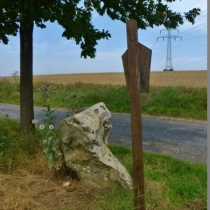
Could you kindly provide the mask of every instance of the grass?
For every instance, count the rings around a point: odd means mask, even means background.
[[[6,205],[12,209],[16,204],[16,209],[26,209],[30,208],[37,209],[77,210],[81,209],[100,210],[133,210],[133,192],[128,191],[116,188],[104,192],[90,191],[86,189],[77,182],[71,181],[75,187],[75,191],[70,193],[63,190],[62,183],[64,180],[55,179],[54,173],[47,168],[47,163],[42,157],[40,143],[40,136],[37,134],[24,135],[20,133],[18,123],[9,119],[0,119],[0,183],[1,187],[0,192],[0,203]],[[145,201],[147,210],[157,209],[158,210],[188,210],[192,209],[201,210],[207,209],[207,168],[203,164],[197,163],[191,163],[173,158],[169,156],[154,153],[144,152],[144,168],[145,190]],[[132,156],[132,152],[131,148],[112,145],[108,145],[112,152],[126,168],[131,175],[133,175]]]
[[[174,158],[170,156],[159,154],[144,152],[144,172],[146,189],[146,193],[145,197],[147,206],[156,206],[155,210],[156,209],[183,209],[187,204],[192,202],[197,199],[198,200],[202,200],[203,204],[207,202],[206,185],[207,176],[206,172],[206,168],[201,164],[193,164],[185,161],[181,161]],[[130,148],[124,147],[120,147],[113,145],[109,146],[113,153],[126,167],[128,171],[132,174],[132,161],[131,156],[132,152]],[[163,206],[157,206],[162,204]],[[158,189],[153,189],[153,187],[156,188]]]
[[[41,106],[48,104],[52,107],[63,107],[71,109],[78,109],[91,106],[96,103],[100,102],[104,102],[109,110],[112,112],[126,113],[130,113],[130,101],[128,92],[125,86],[115,85],[106,85],[90,84],[78,83],[65,85],[45,84],[47,88],[46,90],[40,92],[40,87],[44,84],[40,83],[34,83],[34,105]],[[163,116],[194,119],[197,120],[207,120],[207,88],[200,88],[179,86],[177,87],[150,87],[149,93],[141,93],[141,109],[143,114],[158,116]],[[13,84],[6,81],[0,81],[0,94],[1,102],[15,104],[19,104],[19,92],[16,84]],[[45,100],[45,104],[43,104],[43,99]]]
[[[40,135],[29,134],[25,135],[21,134],[19,126],[20,127],[18,123],[9,119],[4,119],[0,118],[0,129],[1,127],[0,134],[0,170],[1,172],[1,167],[6,170],[7,173],[9,173],[19,165],[22,164],[25,166],[30,163],[30,160],[27,159],[32,156],[37,154],[37,150],[41,150],[40,143]]]
[[[143,103],[142,111],[147,113],[164,115],[165,112],[166,114],[167,115],[177,117],[184,117],[202,119],[206,119],[207,111],[207,89],[205,88],[192,88],[181,86],[177,87],[168,87],[158,91],[152,90],[151,91],[151,97],[152,99],[150,103],[146,104]],[[145,95],[145,99],[147,98]]]
[[[18,123],[9,119],[0,119],[0,203],[6,204],[8,209],[26,209],[30,208],[37,209],[49,209],[76,210],[80,209],[101,210],[133,210],[133,194],[129,191],[113,188],[109,191],[105,192],[90,191],[86,189],[78,182],[70,180],[76,190],[70,194],[62,189],[62,183],[67,178],[62,174],[57,174],[53,171],[48,169],[48,163],[43,159],[42,148],[40,144],[40,134],[34,134],[24,135],[20,133]],[[201,210],[207,209],[207,168],[202,164],[191,163],[183,161],[164,155],[144,152],[145,201],[147,210],[151,210],[155,209],[160,210],[188,210],[192,209]],[[34,105],[41,106],[48,104],[52,107],[65,107],[71,109],[77,109],[90,106],[101,101],[105,103],[108,109],[113,112],[130,113],[129,95],[125,86],[115,85],[106,85],[86,84],[80,83],[64,85],[46,84],[47,89],[40,91],[41,83],[36,83],[34,86]],[[205,120],[207,119],[207,89],[190,87],[179,86],[177,87],[150,87],[149,93],[141,93],[141,99],[142,113],[157,116],[164,116]],[[0,94],[1,102],[19,104],[19,90],[17,85],[4,80],[0,82]],[[132,152],[131,148],[109,145],[109,147],[112,152],[126,168],[131,175],[133,175],[132,156]],[[46,188],[49,189],[46,194]]]

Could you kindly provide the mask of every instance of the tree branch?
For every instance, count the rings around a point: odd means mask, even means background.
[[[58,1],[56,0],[42,0],[40,1],[41,5],[42,6],[46,6],[52,3]]]

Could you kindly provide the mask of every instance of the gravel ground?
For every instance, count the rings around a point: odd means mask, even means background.
[[[199,162],[207,164],[207,122],[195,122],[191,121],[179,120],[171,118],[164,118],[150,117],[144,116],[142,119],[142,131],[143,149],[146,151],[164,154],[173,156],[180,159],[185,160],[192,162]],[[131,134],[130,115],[112,114],[112,119],[113,131],[111,136],[109,140],[110,143],[119,144],[127,146],[132,146],[131,138]]]

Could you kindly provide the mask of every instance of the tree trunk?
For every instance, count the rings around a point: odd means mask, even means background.
[[[20,128],[22,132],[28,133],[32,131],[34,131],[35,127],[32,123],[33,118],[34,119],[33,98],[33,22],[28,25],[27,26],[21,23],[20,26]]]

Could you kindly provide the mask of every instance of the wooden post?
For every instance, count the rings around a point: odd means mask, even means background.
[[[140,43],[138,43],[139,62],[140,63],[139,67],[140,79],[140,89],[141,93],[148,93],[149,89],[150,68],[151,60],[152,50],[148,48]],[[130,85],[129,84],[129,78],[128,59],[128,51],[127,49],[123,55],[122,54],[122,59],[124,70],[126,82],[126,85],[129,92]]]
[[[134,204],[135,209],[141,210],[145,210],[144,197],[144,180],[143,159],[142,136],[142,123],[141,112],[140,93],[140,89],[139,60],[138,45],[137,26],[137,22],[134,20],[128,20],[126,23],[127,36],[128,56],[129,83],[130,100],[131,110],[131,118],[132,138],[132,142],[133,164],[133,169],[134,175],[133,179],[134,185],[134,193],[135,197]]]

